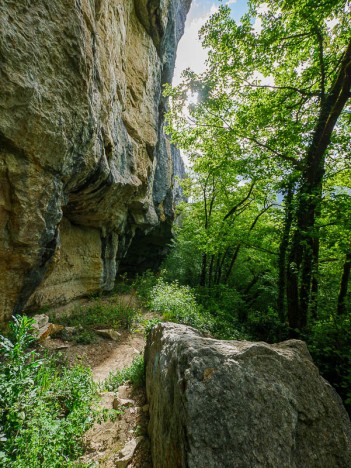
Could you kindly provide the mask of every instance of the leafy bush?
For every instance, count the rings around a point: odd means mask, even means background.
[[[281,322],[280,318],[276,310],[270,307],[269,306],[267,312],[257,311],[253,311],[249,312],[247,324],[245,326],[252,339],[265,341],[269,343],[274,343],[283,341],[289,338],[289,329],[287,324]]]
[[[212,317],[213,323],[211,330],[213,336],[218,339],[227,340],[246,340],[250,338],[243,326],[234,318],[230,318],[226,313],[221,311],[217,311]]]
[[[163,315],[165,320],[186,324],[205,332],[211,332],[213,325],[212,317],[207,313],[197,304],[194,291],[189,286],[182,286],[176,281],[169,283],[165,282],[162,278],[158,278],[156,285],[152,289],[150,293],[150,298],[149,305],[151,309]]]
[[[107,328],[127,330],[130,331],[138,318],[139,311],[133,307],[127,304],[121,303],[117,301],[112,302],[99,298],[88,304],[76,308],[71,315],[61,316],[53,316],[52,319],[55,323],[78,328],[71,336],[63,332],[64,339],[71,339],[82,344],[88,344],[94,341],[95,337],[93,330],[101,328]]]
[[[130,367],[115,372],[111,372],[105,381],[104,386],[105,390],[110,391],[117,391],[118,387],[129,381],[135,388],[139,388],[145,386],[145,378],[144,359],[142,355],[138,355],[133,361]]]
[[[210,288],[206,287],[198,287],[196,290],[196,294],[199,302],[210,312],[215,315],[219,313],[228,317],[229,320],[238,317],[240,311],[245,305],[244,300],[239,292],[234,288],[224,284],[220,284]]]
[[[82,454],[82,435],[93,422],[94,414],[91,410],[91,406],[96,396],[96,388],[89,369],[78,366],[68,369],[58,365],[57,361],[46,356],[42,357],[35,351],[28,348],[33,342],[32,330],[33,320],[17,316],[11,326],[11,338],[0,337],[0,466],[23,468],[53,468],[72,466],[72,461]]]
[[[182,228],[176,228],[176,236],[171,245],[170,252],[163,263],[163,267],[165,270],[164,278],[169,282],[177,280],[182,284],[187,284],[194,287],[198,285],[201,269],[201,252],[199,251],[198,244],[186,227],[188,220],[187,216],[181,218],[183,223]]]
[[[213,321],[212,332],[215,337],[220,339],[233,340],[248,339],[248,337],[244,330],[244,326],[240,321],[241,312],[245,305],[241,296],[235,289],[223,284],[219,284],[210,288],[206,287],[198,287],[196,290],[196,296],[199,302],[202,306],[210,315]]]
[[[137,275],[133,283],[133,285],[137,291],[138,296],[142,301],[147,302],[149,299],[150,292],[157,282],[157,276],[152,271],[148,270],[141,275]]]
[[[62,337],[67,340],[70,341],[71,337],[73,340],[76,344],[80,344],[87,345],[95,342],[96,340],[96,334],[90,330],[87,330],[83,328],[84,329],[79,329],[71,335],[65,333],[65,330],[61,333]]]
[[[350,414],[351,412],[351,318],[349,315],[332,317],[328,319],[315,322],[311,329],[310,335],[306,339],[312,356],[319,368],[322,374],[335,388],[343,399]]]
[[[144,322],[145,337],[147,337],[149,333],[150,333],[154,326],[161,322],[160,318],[152,318],[154,319],[149,319]]]

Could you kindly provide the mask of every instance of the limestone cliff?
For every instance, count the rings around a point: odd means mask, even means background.
[[[136,232],[139,246],[161,233],[168,234],[173,212],[174,168],[179,162],[163,133],[163,119],[165,104],[161,95],[162,84],[172,78],[177,44],[183,31],[185,19],[191,0],[15,0],[1,0],[0,5],[0,306],[0,317],[5,318],[28,307],[64,302],[100,289],[111,290],[121,260],[126,254]]]

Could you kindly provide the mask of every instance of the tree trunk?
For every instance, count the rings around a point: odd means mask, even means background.
[[[211,258],[209,268],[208,283],[208,287],[211,288],[213,280],[213,268],[215,256],[213,255],[211,255]]]
[[[320,241],[318,236],[314,240],[313,253],[314,259],[313,261],[314,265],[314,269],[312,275],[311,296],[311,300],[310,309],[311,317],[316,321],[318,317],[318,299],[319,283],[318,279],[319,261],[319,253]]]
[[[307,324],[307,316],[311,298],[313,272],[317,265],[318,259],[314,252],[314,239],[316,238],[315,225],[316,216],[320,211],[323,178],[325,170],[325,156],[336,123],[350,96],[351,82],[351,40],[342,59],[334,84],[328,95],[322,97],[321,109],[311,144],[307,152],[298,195],[298,205],[296,213],[296,229],[292,241],[289,258],[288,278],[289,282],[287,290],[288,314],[290,328],[302,330]]]
[[[206,279],[207,261],[207,256],[206,254],[202,254],[202,263],[201,272],[200,276],[199,285],[204,287],[206,284]]]
[[[290,232],[292,224],[293,216],[293,210],[292,203],[294,191],[294,184],[291,180],[288,185],[285,197],[285,214],[284,227],[279,250],[278,269],[279,269],[278,288],[277,308],[280,319],[282,323],[285,322],[286,314],[285,300],[286,290],[286,276],[287,274],[286,269],[287,253],[289,242]]]
[[[348,253],[346,256],[343,268],[343,272],[341,280],[340,289],[338,297],[337,310],[337,314],[340,315],[344,314],[346,311],[346,304],[345,300],[347,295],[349,278],[350,278],[351,264],[351,253]]]
[[[214,284],[217,285],[219,284],[221,272],[220,274],[220,262],[221,258],[220,254],[217,254],[216,260],[215,273],[215,277]]]
[[[225,282],[227,283],[228,281],[234,265],[237,259],[241,246],[241,244],[238,244],[235,249],[233,254],[228,268],[225,277]]]

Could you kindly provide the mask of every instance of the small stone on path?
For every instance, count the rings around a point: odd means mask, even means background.
[[[140,443],[143,439],[143,437],[138,437],[135,439],[130,440],[118,454],[118,458],[114,460],[115,464],[116,467],[121,468],[125,468],[132,459],[134,455],[136,449]]]
[[[114,341],[119,341],[121,336],[121,334],[115,330],[111,329],[104,329],[100,330],[96,330],[96,333],[101,336],[105,338],[108,338]]]

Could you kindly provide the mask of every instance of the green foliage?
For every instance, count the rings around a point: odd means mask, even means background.
[[[289,329],[286,323],[282,323],[278,315],[277,311],[269,307],[266,312],[258,311],[253,311],[248,314],[248,319],[246,325],[246,329],[253,339],[270,343],[274,343],[283,341],[289,338]]]
[[[148,270],[141,275],[137,275],[132,285],[136,288],[138,297],[143,301],[146,302],[148,301],[150,291],[157,281],[157,277],[154,272],[150,271],[152,270]]]
[[[176,281],[169,283],[165,282],[162,278],[158,278],[156,285],[152,289],[150,293],[150,298],[149,305],[152,310],[161,314],[165,320],[173,321],[194,327],[206,333],[211,331],[213,323],[211,316],[207,313],[197,304],[194,291],[189,286],[182,286]]]
[[[166,281],[171,282],[177,280],[182,284],[186,284],[195,287],[198,285],[201,269],[201,251],[194,235],[195,231],[193,222],[188,215],[188,208],[182,210],[181,221],[181,227],[179,226],[175,228],[175,236],[170,247],[170,252],[163,263],[164,272],[163,276]]]
[[[115,372],[111,372],[107,378],[104,383],[104,388],[108,391],[117,391],[118,387],[128,382],[130,382],[135,388],[139,388],[145,386],[145,377],[144,360],[142,355],[138,355],[140,356],[135,357],[130,367]]]
[[[96,335],[93,331],[82,328],[79,328],[71,334],[66,334],[64,329],[61,334],[61,335],[65,340],[69,341],[73,341],[77,344],[87,345],[90,344],[94,343],[96,340]]]
[[[241,295],[236,289],[223,284],[211,288],[201,287],[196,288],[196,294],[197,300],[203,309],[205,309],[211,318],[212,322],[211,332],[214,337],[227,340],[234,339],[232,340],[248,339],[248,336],[243,325],[240,321],[240,312],[245,308],[245,304]]]
[[[128,279],[128,277],[127,272],[123,274],[119,275],[116,280],[115,286],[113,290],[113,293],[120,294],[128,294],[132,292],[133,292],[133,282]]]
[[[0,337],[0,357],[1,361],[0,374],[0,458],[1,466],[21,468],[55,468],[72,466],[72,461],[82,454],[82,436],[92,423],[94,416],[91,406],[96,396],[96,388],[89,370],[80,366],[65,368],[59,365],[57,360],[46,356],[42,357],[35,351],[28,348],[33,343],[32,328],[33,320],[17,316],[11,326],[11,338]]]
[[[122,303],[117,300],[98,298],[84,306],[80,306],[74,310],[72,314],[65,316],[53,316],[52,320],[56,323],[71,327],[76,327],[75,331],[69,334],[64,331],[62,333],[63,338],[77,342],[75,343],[87,344],[94,342],[96,338],[94,330],[99,329],[110,328],[118,330],[119,329],[131,331],[133,327],[138,320],[139,315],[139,311],[130,305]]]
[[[210,50],[206,71],[199,76],[187,69],[182,84],[176,88],[166,87],[165,94],[171,97],[172,105],[168,117],[168,128],[174,143],[186,151],[192,165],[191,184],[191,204],[183,210],[184,233],[179,235],[181,249],[185,252],[186,246],[192,246],[192,253],[198,252],[197,261],[186,264],[186,256],[182,256],[180,263],[182,274],[192,263],[198,267],[202,257],[207,256],[201,285],[230,281],[244,251],[271,254],[267,268],[273,270],[283,229],[283,210],[277,206],[277,193],[282,194],[290,181],[294,183],[293,199],[289,208],[291,216],[286,255],[297,276],[300,296],[304,298],[304,290],[310,291],[312,279],[318,278],[320,261],[310,259],[310,251],[316,238],[323,240],[319,247],[322,261],[332,250],[339,259],[349,250],[350,171],[348,161],[350,138],[349,99],[339,103],[334,125],[328,127],[330,142],[325,148],[321,145],[321,154],[312,156],[320,134],[318,123],[321,115],[328,121],[329,104],[336,96],[334,85],[347,75],[342,69],[344,54],[351,54],[349,8],[343,1],[318,3],[312,9],[312,2],[296,2],[251,0],[248,13],[238,23],[232,19],[229,7],[221,6],[201,30],[202,44]],[[304,316],[309,303],[316,302],[312,293],[306,303],[298,303],[296,314]],[[310,270],[304,277],[302,264]],[[189,105],[189,92],[194,98]]]
[[[336,389],[343,398],[349,412],[351,412],[351,318],[348,314],[347,316],[333,317],[315,322],[312,327],[310,333],[306,337],[311,355],[318,366],[322,374]]]
[[[152,319],[146,320],[144,323],[145,336],[147,337],[148,335],[155,326],[159,323],[161,323],[161,320],[158,318],[154,318]]]
[[[165,94],[171,98],[171,108],[167,116],[168,130],[174,143],[187,153],[192,168],[187,184],[191,203],[181,207],[182,228],[177,230],[174,248],[166,264],[169,280],[201,287],[199,294],[201,303],[212,315],[214,323],[210,330],[225,338],[226,325],[245,330],[254,339],[278,341],[288,337],[287,319],[292,331],[303,333],[323,373],[349,402],[350,370],[348,315],[351,309],[351,296],[349,291],[351,247],[350,240],[351,201],[350,140],[351,132],[349,66],[351,55],[350,3],[340,0],[323,2],[274,0],[248,0],[249,11],[238,23],[233,19],[229,6],[221,6],[200,31],[202,42],[209,52],[206,71],[199,76],[188,69],[183,75],[183,82],[175,88],[165,86]],[[224,285],[235,292],[228,302],[217,292]]]

